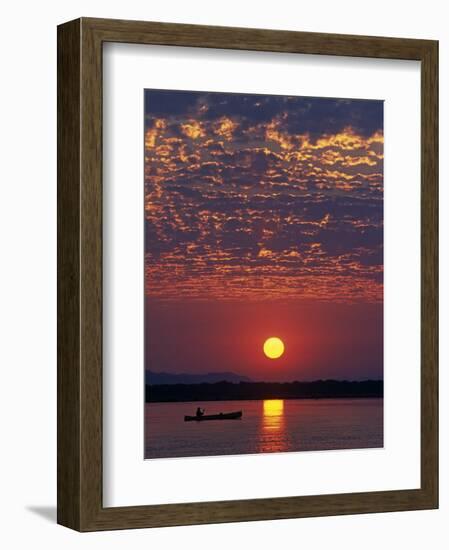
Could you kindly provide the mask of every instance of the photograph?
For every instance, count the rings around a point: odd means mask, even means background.
[[[383,116],[383,100],[146,89],[144,93],[144,199],[145,284],[144,288],[145,398],[145,459],[374,448],[383,448]]]

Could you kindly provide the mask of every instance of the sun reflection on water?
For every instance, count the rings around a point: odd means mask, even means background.
[[[263,405],[264,417],[274,417],[279,418],[283,416],[284,406],[284,401],[281,399],[272,399],[268,400],[264,400]]]
[[[284,406],[284,400],[280,399],[263,400],[263,411],[261,428],[259,436],[260,436],[260,452],[282,452],[288,450],[288,446],[287,435],[285,427]]]

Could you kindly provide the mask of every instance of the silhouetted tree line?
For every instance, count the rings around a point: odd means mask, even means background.
[[[383,397],[383,380],[354,381],[318,380],[310,382],[288,382],[284,383],[268,382],[247,382],[233,383],[224,381],[215,383],[146,385],[146,402],[152,402],[214,401],[219,400],[250,400],[269,399],[322,398],[375,398]]]

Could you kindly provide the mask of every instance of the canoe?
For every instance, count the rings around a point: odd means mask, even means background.
[[[242,417],[242,411],[236,411],[234,412],[225,413],[213,414],[215,415],[190,416],[186,415],[184,418],[184,421],[195,421],[216,420],[239,419]]]

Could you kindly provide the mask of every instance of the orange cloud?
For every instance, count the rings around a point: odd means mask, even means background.
[[[224,137],[227,141],[228,140],[232,139],[233,134],[238,125],[238,124],[231,119],[227,117],[222,117],[217,123],[214,128],[214,134]]]
[[[184,124],[181,124],[181,130],[184,135],[190,138],[195,139],[206,136],[205,131],[201,122],[192,119],[188,122]]]
[[[286,134],[279,131],[280,121],[276,119],[267,124],[266,129],[265,136],[267,140],[273,141],[279,144],[282,149],[289,151],[294,147],[290,137]]]
[[[150,128],[146,131],[145,138],[145,148],[151,148],[155,147],[156,141],[161,132],[160,131],[166,129],[166,123],[164,119],[156,119],[152,128]]]

